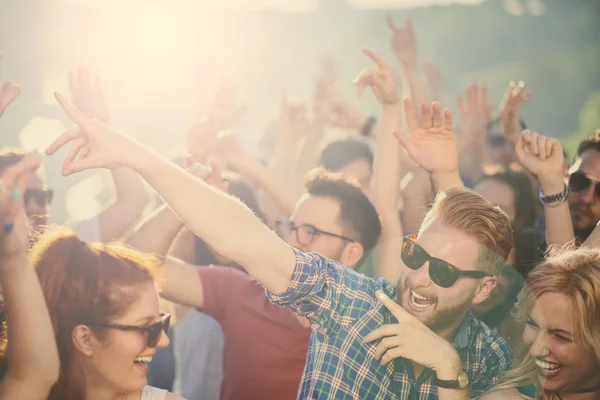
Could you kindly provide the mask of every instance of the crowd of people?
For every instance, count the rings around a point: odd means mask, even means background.
[[[53,191],[46,186],[39,153],[0,147],[0,323],[0,399],[150,400],[365,399],[527,399],[600,400],[600,227],[600,129],[581,141],[571,163],[557,139],[528,130],[518,111],[530,97],[524,82],[510,83],[497,111],[488,98],[485,83],[472,83],[457,98],[457,114],[439,104],[439,71],[420,66],[412,22],[400,27],[387,18],[397,65],[392,66],[368,49],[364,59],[372,64],[353,81],[359,96],[370,89],[380,105],[380,116],[364,116],[340,96],[332,66],[326,62],[316,83],[312,116],[305,105],[282,98],[280,114],[265,132],[256,155],[242,145],[234,129],[243,112],[228,84],[220,86],[211,111],[189,130],[186,162],[172,161],[110,125],[110,106],[98,82],[83,68],[69,74],[72,102],[57,91],[56,100],[74,124],[45,151],[51,156],[68,146],[61,173],[65,176],[100,167],[111,170],[116,196],[110,206],[89,221],[58,225],[48,224]],[[21,91],[9,81],[0,91],[0,117]],[[347,136],[332,139],[324,133],[329,125],[346,130]],[[149,212],[151,199],[144,180],[163,202]]]

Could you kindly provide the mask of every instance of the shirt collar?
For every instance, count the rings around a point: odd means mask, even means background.
[[[457,349],[461,349],[466,348],[469,342],[471,329],[470,328],[472,319],[474,318],[471,311],[467,311],[467,313],[463,319],[457,330],[454,338],[452,342],[453,347]]]

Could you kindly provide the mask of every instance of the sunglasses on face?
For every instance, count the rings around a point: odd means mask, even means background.
[[[575,171],[569,176],[569,180],[568,184],[569,186],[569,190],[575,192],[580,192],[585,190],[589,188],[592,183],[596,183],[592,179],[588,178],[584,173],[579,171]],[[596,197],[600,199],[600,185],[595,185],[594,192]]]
[[[467,271],[461,270],[446,261],[431,256],[419,245],[415,241],[417,236],[406,236],[404,239],[401,252],[401,257],[404,264],[409,268],[413,270],[419,270],[427,261],[429,264],[429,275],[432,282],[443,288],[448,288],[455,284],[460,277],[479,279],[489,275],[482,271]]]
[[[169,330],[171,314],[161,312],[159,320],[147,326],[123,325],[114,324],[92,323],[86,325],[111,329],[115,329],[125,331],[137,331],[143,333],[147,333],[147,344],[149,348],[155,348],[160,340],[163,330],[167,335]]]
[[[24,193],[24,204],[28,204],[32,200],[40,207],[44,207],[51,203],[53,196],[53,190],[31,189],[27,189]]]
[[[310,245],[316,236],[323,235],[337,238],[351,242],[356,242],[353,239],[318,229],[312,225],[306,224],[297,226],[291,221],[277,221],[276,224],[277,230],[284,239],[288,238],[293,233],[295,233],[297,242],[303,245]]]
[[[496,136],[488,136],[486,139],[487,145],[491,148],[497,148],[504,147],[508,144],[504,136],[494,135]]]

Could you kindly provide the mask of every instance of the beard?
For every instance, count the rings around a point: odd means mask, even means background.
[[[411,295],[409,293],[412,288],[409,282],[409,276],[398,282],[398,294],[397,303],[401,305],[407,312],[416,317],[426,326],[434,332],[438,332],[450,327],[463,319],[464,315],[470,307],[474,296],[474,292],[470,293],[465,296],[455,300],[451,303],[446,302],[442,307],[437,296],[428,296],[435,302],[432,306],[433,312],[424,316],[422,315],[414,314],[412,309],[406,303],[406,298]]]

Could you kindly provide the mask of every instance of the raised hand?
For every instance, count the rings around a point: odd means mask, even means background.
[[[7,107],[18,97],[21,92],[21,88],[15,85],[11,82],[7,80],[0,89],[0,117],[3,115]],[[0,52],[0,58],[2,58],[2,54]]]
[[[242,105],[236,105],[236,93],[237,89],[233,82],[224,79],[218,86],[210,113],[209,118],[213,126],[217,133],[222,130],[232,129],[241,119],[245,112],[245,107]]]
[[[366,86],[371,87],[371,88],[379,103],[383,105],[388,104],[394,104],[399,101],[399,97],[395,85],[393,73],[391,69],[382,59],[370,50],[365,49],[364,53],[375,62],[375,66],[361,72],[354,82],[357,87],[358,96],[361,96]]]
[[[502,121],[505,135],[510,142],[515,143],[519,138],[521,132],[521,128],[519,118],[519,109],[523,103],[529,100],[531,96],[527,90],[524,82],[520,81],[518,85],[511,81],[502,101],[500,107],[500,117]]]
[[[493,105],[488,100],[487,91],[487,87],[484,82],[480,86],[475,82],[468,86],[466,92],[466,103],[463,99],[463,94],[459,93],[457,100],[460,120],[459,129],[458,146],[459,152],[463,150],[475,141],[482,143],[485,136],[485,129],[490,120]]]
[[[406,67],[417,67],[417,49],[413,25],[410,18],[406,19],[404,27],[397,27],[394,22],[393,18],[388,14],[386,17],[386,22],[388,26],[393,33],[392,44],[392,48],[398,60]]]
[[[88,69],[84,68],[79,68],[75,71],[69,71],[69,85],[72,95],[74,104],[82,113],[90,118],[96,118],[106,123],[109,123],[109,107],[104,93],[101,87],[100,82],[99,75],[95,75],[93,82]]]
[[[564,176],[564,157],[563,148],[557,140],[525,129],[521,134],[516,145],[515,150],[522,165],[535,175],[542,181],[562,181]]]
[[[441,98],[442,89],[444,85],[445,79],[443,73],[438,65],[432,61],[425,61],[422,66],[422,70],[425,77],[435,99],[436,98]]]
[[[20,162],[7,168],[0,178],[0,221],[1,225],[0,234],[0,268],[5,267],[11,263],[2,262],[13,258],[21,258],[26,259],[28,249],[29,235],[23,201],[23,197],[30,174],[41,165],[41,157],[36,153],[28,153]]]
[[[410,134],[399,131],[393,132],[415,163],[430,173],[455,173],[458,169],[458,156],[456,140],[453,128],[453,119],[451,111],[445,108],[443,117],[440,102],[434,102],[430,105],[424,103],[421,109],[422,121],[419,125],[413,105],[412,99],[406,98],[404,102],[405,112]]]
[[[67,131],[54,142],[50,146],[46,151],[47,155],[52,155],[71,142],[71,147],[63,164],[62,174],[66,176],[83,170],[102,167],[111,169],[126,166],[135,161],[136,152],[142,146],[129,137],[118,132],[98,119],[89,118],[71,104],[56,91],[55,96],[58,102],[68,115],[77,125]]]
[[[435,371],[440,379],[455,379],[461,371],[461,363],[458,354],[449,342],[434,333],[422,323],[382,292],[378,291],[377,296],[384,305],[398,320],[397,324],[384,325],[370,333],[363,339],[364,343],[369,343],[379,340],[375,350],[375,358],[384,365],[397,358],[406,358]]]
[[[277,122],[278,128],[281,133],[280,137],[285,144],[294,144],[307,135],[309,131],[309,121],[307,117],[307,111],[306,104],[293,102],[288,100],[286,92],[282,92],[281,101],[280,115]]]

